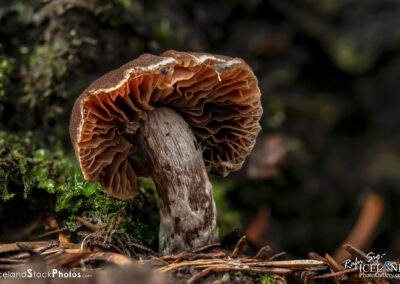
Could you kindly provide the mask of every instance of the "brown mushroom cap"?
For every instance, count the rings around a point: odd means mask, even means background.
[[[181,52],[170,50],[159,56],[144,54],[138,58],[104,75],[92,83],[77,99],[72,111],[70,126],[70,136],[83,173],[86,180],[99,181],[107,191],[115,197],[124,199],[134,196],[137,187],[135,170],[137,163],[134,156],[136,148],[134,136],[139,126],[139,120],[146,120],[146,112],[158,105],[170,107],[181,114],[191,127],[203,152],[203,158],[208,172],[225,177],[230,171],[240,169],[247,155],[251,152],[260,129],[259,121],[262,112],[258,82],[250,67],[241,59],[203,53]]]

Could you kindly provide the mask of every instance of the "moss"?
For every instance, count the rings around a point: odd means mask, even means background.
[[[10,82],[9,76],[13,70],[14,68],[15,61],[12,59],[1,59],[0,57],[0,99],[5,96],[6,93],[5,88]]]
[[[40,143],[35,142],[36,138],[32,133],[16,134],[0,131],[0,209],[15,199],[24,200],[23,205],[38,212],[45,208],[47,212],[51,212],[60,222],[76,228],[77,224],[74,217],[79,216],[96,219],[106,223],[110,215],[114,213],[120,213],[122,217],[121,229],[148,245],[155,247],[157,242],[159,220],[157,203],[154,193],[154,186],[150,179],[139,179],[139,191],[135,198],[130,200],[119,200],[112,197],[105,192],[99,183],[92,183],[84,180],[80,170],[69,161],[59,146],[55,146],[53,150],[44,149]],[[38,195],[42,198],[40,203]],[[0,210],[5,213],[8,210]]]
[[[83,216],[90,219],[100,220],[103,223],[107,223],[111,214],[118,213],[122,216],[121,230],[130,234],[136,238],[153,247],[155,246],[158,233],[158,227],[159,221],[157,204],[154,193],[154,186],[152,182],[147,179],[140,179],[139,184],[139,191],[135,198],[130,200],[120,200],[113,198],[105,192],[99,183],[92,183],[84,180],[81,171],[75,168],[71,168],[68,180],[65,184],[57,187],[55,192],[56,198],[56,204],[55,211],[64,215],[67,213],[66,219],[68,224],[73,228],[77,225],[73,216]]]
[[[258,284],[275,284],[277,283],[275,279],[272,277],[266,274],[263,275],[258,277],[255,282]]]
[[[23,86],[22,95],[19,101],[26,109],[40,117],[44,123],[57,117],[62,110],[62,100],[66,98],[67,94],[64,79],[67,74],[67,62],[65,58],[66,52],[68,45],[57,42],[34,46],[36,47],[28,50],[27,54],[23,56],[25,62],[21,67],[22,82]]]

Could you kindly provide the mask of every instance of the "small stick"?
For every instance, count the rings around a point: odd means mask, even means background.
[[[133,242],[127,242],[126,245],[136,251],[144,253],[142,252],[144,252],[148,254],[153,255],[155,254],[155,252],[149,248],[143,245]]]
[[[43,254],[45,257],[44,256],[45,261],[49,260],[65,253],[67,251],[63,249],[58,250],[60,251],[56,251],[49,253],[51,251],[48,251]]]
[[[123,255],[126,255],[119,247],[113,244],[112,243],[110,248],[114,250],[114,251]],[[102,243],[98,242],[97,242],[95,246],[101,247],[103,250],[107,250],[107,247],[106,249],[107,243],[106,245]]]
[[[315,260],[326,262],[326,259],[320,255],[314,252],[310,252],[309,254],[309,258]]]
[[[245,235],[240,238],[240,239],[237,243],[235,248],[232,253],[232,256],[237,256],[235,255],[243,254],[244,251],[247,245],[247,239]]]
[[[38,250],[39,254],[40,253],[46,252],[45,251],[58,246],[60,245],[60,241],[58,240],[53,242],[52,242],[45,246],[39,249]]]
[[[159,259],[163,260],[164,261],[173,261],[182,257],[183,253],[178,253],[180,254],[172,255],[167,255],[159,257]]]
[[[273,261],[282,259],[286,256],[286,252],[281,252],[279,253],[278,253],[272,256],[267,260],[269,261]]]
[[[222,258],[226,256],[226,254],[222,252],[220,252],[218,253],[199,254],[194,254],[190,259],[190,260],[203,259],[218,259]]]
[[[49,243],[49,241],[34,241],[32,242],[21,242],[5,244],[0,244],[0,254],[4,253],[8,253],[20,251],[20,250],[27,251],[29,252],[35,248],[45,245]]]
[[[78,216],[75,216],[75,219],[81,223],[81,224],[90,229],[93,231],[97,231],[98,230],[98,226]]]
[[[45,261],[48,266],[67,266],[67,265],[72,267],[79,263],[87,253],[85,252],[80,252],[76,253],[65,253],[49,258]]]
[[[182,267],[189,266],[211,265],[216,264],[225,264],[229,263],[232,265],[237,264],[241,265],[240,264],[239,262],[230,262],[227,260],[195,260],[193,261],[189,261],[177,263],[173,263],[167,266],[161,267],[163,268],[158,269],[158,271],[164,272],[172,270],[175,270]]]
[[[87,254],[82,260],[82,262],[86,263],[92,261],[100,260],[115,264],[119,266],[127,265],[131,265],[134,263],[133,260],[125,255],[109,252],[92,252],[94,253]]]
[[[273,256],[268,259],[247,259],[244,258],[238,259],[244,263],[264,263],[272,261],[282,261],[284,260],[280,260],[287,254],[284,252],[280,253],[279,253]],[[325,261],[322,262],[325,263]]]
[[[183,260],[187,260],[206,259],[220,259],[227,256],[224,252],[210,253],[197,253],[185,252],[177,255],[168,256],[164,256],[160,258],[164,261],[173,261],[175,262]]]
[[[301,274],[301,278],[305,279],[304,280],[304,284],[312,284],[314,279],[315,273],[316,272],[304,271]]]
[[[214,271],[215,268],[211,267],[206,269],[205,269],[191,277],[187,282],[189,284],[191,284],[207,275],[211,272]]]
[[[212,243],[214,244],[210,244],[197,248],[193,249],[192,252],[196,253],[208,251],[218,247],[220,247],[220,243]]]
[[[330,278],[343,276],[349,274],[353,274],[359,272],[359,268],[357,267],[355,268],[350,269],[346,270],[343,270],[338,272],[330,273],[314,277],[314,279],[326,279]]]
[[[272,254],[272,250],[270,246],[268,245],[264,246],[258,251],[258,252],[254,258],[257,259],[268,259]]]
[[[25,263],[29,260],[25,259],[21,259],[5,258],[0,258],[0,263],[6,263],[4,262],[11,263]]]
[[[64,234],[63,233],[59,233],[58,238],[60,242],[60,243],[65,244],[71,243],[70,239]]]
[[[325,254],[325,258],[327,261],[327,263],[331,269],[335,272],[338,272],[343,270],[344,268],[339,264],[327,253]]]
[[[350,244],[344,244],[343,247],[346,251],[350,253],[352,256],[360,258],[363,260],[368,262],[369,260],[368,256],[362,251],[355,247]],[[380,262],[372,261],[372,263],[377,264]]]
[[[32,255],[28,252],[22,252],[24,253],[20,253],[15,255],[10,256],[10,258],[15,259],[23,259],[28,258]]]
[[[323,266],[325,263],[321,261],[313,260],[288,260],[286,261],[270,261],[257,263],[258,267],[259,266],[280,267],[292,269],[298,269],[316,266]]]
[[[36,240],[52,235],[58,233],[64,232],[69,230],[69,228],[68,227],[64,227],[62,228],[61,228],[47,232],[41,234],[34,237],[33,239]]]
[[[162,263],[163,265],[164,263],[164,267],[165,266],[170,264],[166,261],[160,258],[153,255],[148,256],[150,257],[150,259],[158,261]]]
[[[272,261],[252,263],[250,262],[246,262],[242,260],[216,259],[210,260],[201,259],[199,260],[189,261],[171,264],[167,266],[160,268],[159,271],[166,272],[164,271],[174,270],[178,269],[182,267],[188,266],[207,267],[215,265],[228,265],[238,267],[240,266],[264,268],[268,267],[294,269],[299,269],[316,266],[320,266],[324,265],[324,262],[317,261],[313,260],[302,260],[280,261]]]
[[[180,261],[185,254],[185,252],[182,252],[178,254],[177,257],[172,263],[176,263],[180,262]]]

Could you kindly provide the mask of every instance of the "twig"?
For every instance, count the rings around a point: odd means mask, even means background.
[[[20,253],[15,255],[10,256],[10,258],[15,259],[23,259],[28,258],[32,255],[28,252],[22,252],[24,253]]]
[[[59,233],[58,238],[61,244],[66,244],[71,243],[69,238],[64,234],[63,233]]]
[[[167,262],[173,261],[175,262],[183,260],[187,260],[206,259],[219,259],[225,257],[226,257],[226,253],[222,252],[212,253],[202,253],[204,254],[188,252],[184,252],[177,255],[169,255],[158,258],[160,259]]]
[[[339,264],[327,253],[325,254],[325,258],[327,262],[327,263],[331,269],[335,272],[338,272],[343,270],[344,268]]]
[[[134,242],[128,241],[126,244],[128,247],[132,249],[136,252],[140,252],[149,254],[154,255],[155,253],[154,251],[149,248],[145,246]]]
[[[60,245],[60,241],[58,240],[53,242],[52,242],[43,247],[38,249],[37,251],[40,253],[46,252],[45,251],[58,246]]]
[[[243,254],[244,251],[247,245],[247,239],[245,235],[240,238],[240,239],[237,243],[235,248],[232,253],[232,256],[237,256],[235,255]]]
[[[369,261],[369,259],[367,255],[362,251],[358,249],[350,244],[344,244],[343,247],[345,250],[349,252],[352,256],[357,257],[367,262]],[[377,264],[379,263],[373,260],[372,263]]]
[[[307,271],[303,271],[301,274],[301,278],[304,279],[304,284],[311,284],[315,281],[312,280],[314,280],[315,272]]]
[[[331,273],[326,274],[314,277],[314,279],[326,279],[344,275],[357,273],[359,270],[359,268],[357,267],[355,268],[354,268],[337,272]]]
[[[288,260],[286,261],[274,261],[260,262],[256,264],[259,266],[280,267],[292,269],[298,269],[316,266],[324,266],[325,264],[324,262],[315,260]]]
[[[81,223],[81,224],[90,229],[93,231],[97,231],[98,230],[98,226],[78,216],[75,216],[75,219]]]
[[[279,253],[278,253],[272,256],[267,260],[272,261],[283,259],[286,256],[286,252],[281,252]]]
[[[69,230],[69,228],[67,227],[62,227],[64,228],[60,228],[52,231],[46,232],[42,234],[36,236],[32,239],[36,240],[52,235],[58,233],[64,232]]]
[[[198,273],[192,276],[187,282],[189,284],[191,284],[207,275],[211,272],[214,271],[215,268],[210,267],[210,268],[205,269]]]
[[[168,265],[170,264],[166,261],[160,258],[153,255],[150,255],[150,259],[153,260],[154,260],[161,263],[163,266]],[[141,261],[143,261],[142,259]]]
[[[309,254],[309,258],[312,259],[321,261],[326,262],[326,259],[320,255],[314,252],[310,252]]]
[[[0,263],[6,263],[4,262],[11,263],[25,263],[29,260],[25,259],[21,259],[5,258],[0,258]]]
[[[114,251],[123,255],[125,255],[125,254],[118,246],[111,244],[111,245],[110,249],[111,247]],[[105,245],[102,243],[96,243],[96,246],[100,247],[106,250],[107,250],[107,245]]]
[[[272,250],[270,246],[268,245],[263,247],[258,251],[258,252],[254,258],[257,259],[268,259],[272,254]]]
[[[228,259],[219,259],[207,260],[202,259],[198,260],[176,263],[174,263],[158,269],[159,271],[164,272],[178,269],[182,267],[188,266],[207,267],[215,265],[229,265],[233,267],[239,267],[243,266],[248,267],[257,267],[261,268],[270,267],[282,268],[293,269],[300,269],[315,266],[322,266],[325,264],[321,261],[309,260],[301,260],[279,261],[271,261],[247,262],[246,259],[240,259],[236,260]]]
[[[84,252],[80,252],[78,253],[63,253],[53,257],[46,260],[47,265],[52,266],[68,266],[68,265],[72,267],[79,263],[83,257],[88,253]]]
[[[84,258],[81,260],[85,263],[91,261],[96,261],[100,260],[113,263],[120,266],[132,264],[133,262],[130,258],[125,255],[109,252],[94,252],[96,253],[91,253],[89,254]]]
[[[218,247],[220,247],[220,243],[212,243],[214,244],[209,244],[192,250],[193,253],[196,253],[208,251]]]
[[[21,242],[6,244],[0,244],[0,254],[5,253],[9,253],[19,251],[21,250],[26,251],[30,251],[34,249],[35,248],[40,247],[49,243],[49,241],[37,241],[33,242]]]

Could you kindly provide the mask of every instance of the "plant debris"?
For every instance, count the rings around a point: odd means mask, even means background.
[[[159,255],[130,236],[120,237],[115,229],[116,217],[111,226],[112,233],[98,224],[94,224],[82,218],[76,218],[86,228],[93,230],[81,235],[82,239],[79,243],[72,243],[64,233],[66,229],[54,230],[35,238],[53,237],[58,230],[58,239],[51,239],[43,241],[19,242],[7,244],[0,244],[0,271],[17,271],[25,266],[34,265],[38,261],[49,270],[56,268],[64,271],[69,271],[97,279],[112,266],[116,269],[126,270],[127,266],[133,271],[143,268],[151,275],[165,275],[166,279],[175,279],[176,283],[227,283],[347,283],[391,283],[388,279],[380,278],[369,279],[360,277],[358,267],[346,269],[327,253],[324,257],[314,252],[309,253],[309,259],[286,259],[286,252],[281,252],[274,254],[268,245],[261,248],[255,256],[244,255],[247,244],[246,236],[240,237],[233,249],[224,248],[220,243],[210,244],[202,247],[172,255]],[[348,243],[342,246],[351,256],[368,262],[368,255]],[[225,241],[233,236],[240,236],[235,232],[224,238]],[[374,264],[383,265],[375,260]]]

